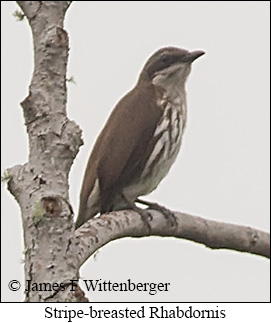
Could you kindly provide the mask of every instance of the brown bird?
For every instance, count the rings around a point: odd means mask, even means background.
[[[77,228],[97,214],[128,208],[136,207],[135,202],[138,197],[152,192],[166,175],[176,158],[180,148],[187,117],[185,84],[191,69],[191,63],[196,59],[204,54],[203,50],[190,51],[174,47],[166,47],[158,50],[148,59],[140,75],[136,86],[118,102],[97,140],[90,156],[85,172],[80,197],[79,214],[76,223]]]

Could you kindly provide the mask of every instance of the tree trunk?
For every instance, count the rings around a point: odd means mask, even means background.
[[[78,278],[78,267],[73,250],[74,223],[72,209],[69,202],[69,191],[68,176],[70,168],[82,142],[80,128],[66,117],[66,102],[67,98],[66,83],[66,71],[69,46],[67,33],[63,28],[64,17],[70,2],[66,1],[17,1],[29,23],[32,31],[34,44],[34,70],[28,95],[21,104],[23,109],[29,142],[29,159],[26,164],[14,167],[8,171],[10,178],[8,186],[10,191],[15,197],[20,206],[23,221],[25,252],[25,274],[26,286],[28,286],[27,281],[31,281],[33,288],[26,292],[26,301],[75,301],[74,293],[58,293],[57,284],[70,284],[70,280]],[[40,291],[39,283],[48,283],[56,285],[53,290],[47,286],[46,290]]]

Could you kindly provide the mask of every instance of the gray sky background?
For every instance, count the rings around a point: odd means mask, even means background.
[[[87,2],[75,1],[69,9],[65,23],[70,39],[70,51],[68,77],[74,76],[77,85],[68,84],[68,116],[82,127],[85,145],[81,148],[70,173],[70,199],[75,211],[78,207],[78,198],[84,169],[93,143],[114,105],[136,82],[141,69],[148,57],[160,47],[172,45],[190,49],[204,49],[207,54],[195,62],[187,85],[188,101],[188,124],[179,156],[168,176],[148,198],[174,210],[178,210],[215,220],[251,226],[269,232],[270,213],[269,206],[269,86],[269,1],[223,2]],[[92,293],[88,295],[92,301],[268,301],[270,295],[269,262],[262,257],[225,250],[214,251],[192,242],[170,238],[151,237],[140,239],[122,239],[109,244],[103,248],[85,264],[81,271],[81,276],[86,279],[104,279],[123,283],[129,278],[136,282],[171,282],[170,290],[151,296],[146,293]],[[28,145],[20,103],[27,95],[33,69],[33,55],[31,34],[27,21],[17,22],[12,15],[17,8],[15,2],[2,1],[2,170],[27,161]],[[7,285],[10,280],[19,279],[23,285],[23,240],[19,207],[2,184],[2,301],[22,301],[24,291],[10,292]]]

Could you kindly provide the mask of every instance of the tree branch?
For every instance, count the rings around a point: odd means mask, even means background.
[[[90,220],[81,227],[77,229],[75,233],[78,247],[78,263],[82,264],[96,251],[101,247],[111,241],[126,237],[143,237],[152,235],[181,238],[203,244],[212,249],[229,249],[259,255],[270,258],[270,234],[250,227],[208,220],[200,217],[180,212],[174,212],[178,225],[175,227],[170,227],[164,216],[160,212],[153,210],[148,210],[153,218],[150,221],[150,232],[146,225],[142,220],[139,214],[131,210],[124,210],[105,214]]]

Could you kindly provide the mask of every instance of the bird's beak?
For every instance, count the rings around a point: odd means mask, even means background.
[[[197,50],[190,52],[184,57],[184,61],[192,63],[195,60],[201,56],[205,54],[205,52],[201,50]]]

